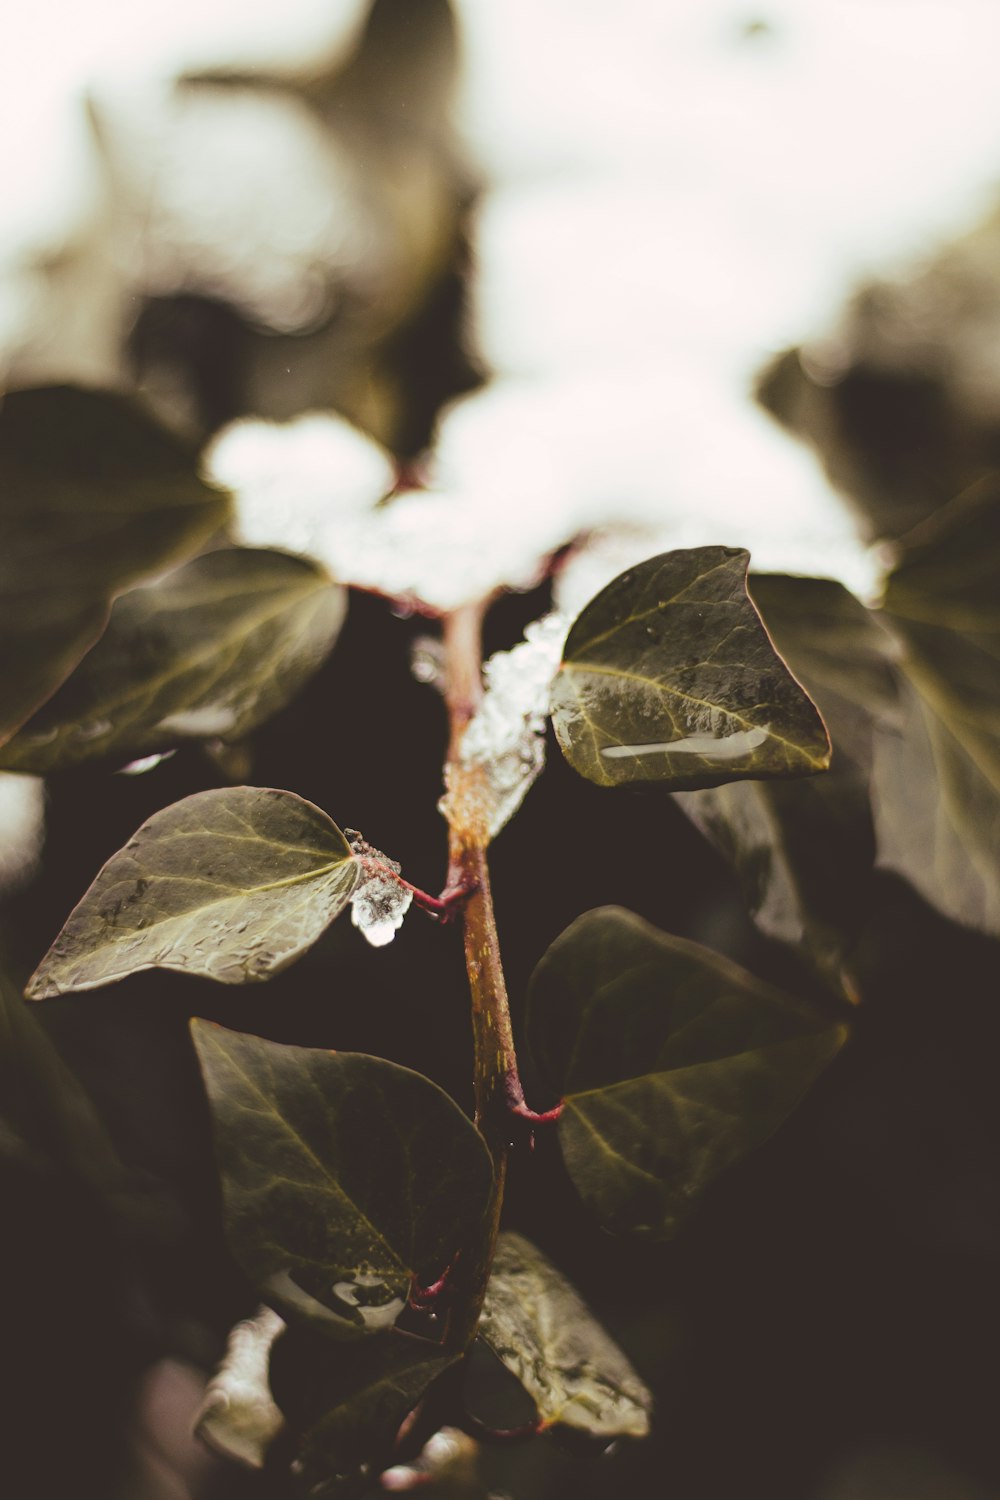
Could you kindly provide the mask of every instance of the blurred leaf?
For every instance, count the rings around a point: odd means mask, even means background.
[[[520,1235],[507,1232],[500,1234],[478,1334],[532,1395],[543,1425],[562,1424],[608,1439],[618,1436],[646,1437],[652,1397],[626,1358],[590,1312],[580,1295],[542,1252]]]
[[[275,1398],[297,1436],[296,1450],[309,1482],[322,1482],[350,1476],[364,1466],[378,1469],[390,1458],[393,1442],[406,1416],[434,1382],[462,1356],[448,1353],[432,1343],[395,1331],[347,1346],[310,1336],[303,1330],[291,1328],[277,1342],[271,1356],[271,1385]]]
[[[885,726],[877,739],[874,783],[880,862],[904,875],[926,899],[956,921],[1000,934],[1000,588],[1000,495],[992,480],[954,501],[908,537],[884,592],[883,613],[906,650],[903,665],[909,684],[903,695],[901,727]]]
[[[7,1139],[0,1147],[0,1157],[10,1151],[35,1163],[52,1162],[106,1195],[121,1192],[125,1186],[124,1172],[90,1098],[12,984],[0,972],[0,1127]]]
[[[195,1420],[194,1431],[209,1445],[225,1456],[253,1468],[263,1468],[269,1448],[284,1424],[271,1395],[268,1378],[269,1359],[272,1346],[286,1325],[272,1309],[263,1306],[253,1317],[240,1322],[231,1330],[223,1360],[207,1386],[205,1398]]]
[[[707,547],[662,554],[622,573],[587,605],[570,630],[561,667],[553,684],[552,717],[559,743],[571,765],[582,775],[604,787],[639,780],[660,780],[673,790],[701,788],[744,777],[796,776],[823,770],[829,762],[829,743],[819,714],[777,656],[746,592],[747,552],[738,549]]]
[[[195,1020],[192,1026],[212,1111],[228,1233],[233,1253],[266,1299],[285,1314],[319,1322],[323,1332],[350,1337],[388,1328],[403,1309],[414,1276],[426,1284],[441,1275],[487,1203],[492,1185],[492,1164],[482,1136],[445,1092],[421,1075],[379,1058],[281,1045]]]
[[[301,956],[345,907],[358,880],[358,866],[344,836],[324,812],[290,792],[240,786],[197,793],[153,815],[107,863],[72,913],[30,982],[26,994],[35,1000],[103,985],[150,967],[163,967],[231,984],[264,980]]]
[[[0,654],[3,684],[0,700],[0,742],[51,695],[103,631],[112,599],[135,582],[192,554],[229,519],[229,498],[199,479],[194,454],[127,397],[104,391],[56,387],[12,392],[4,397],[0,412]]]
[[[868,787],[875,721],[896,713],[895,644],[873,615],[841,585],[830,580],[773,575],[751,576],[752,593],[778,650],[819,707],[832,739],[831,768],[825,776],[786,782],[738,782],[712,789],[678,794],[677,802],[738,872],[752,915],[766,936],[805,949],[823,974],[840,983],[847,953],[865,915],[874,860],[874,843]]]
[[[346,595],[316,563],[276,551],[232,548],[208,553],[150,586],[128,592],[114,604],[106,632],[65,683],[0,752],[0,768],[42,774],[113,753],[127,759],[189,739],[239,738],[282,708],[321,663],[336,638],[345,613]]]
[[[997,784],[957,729],[911,684],[903,687],[899,723],[882,727],[876,737],[873,796],[879,865],[902,874],[927,901],[953,920],[1000,936],[1000,798]]]
[[[527,1024],[531,1047],[543,1080],[565,1100],[557,1131],[566,1166],[580,1194],[608,1229],[670,1236],[698,1196],[720,1172],[771,1136],[846,1040],[846,1028],[767,985],[717,953],[662,932],[621,908],[603,908],[581,916],[551,946],[532,976]]]

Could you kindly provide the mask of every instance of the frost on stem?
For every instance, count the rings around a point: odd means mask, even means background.
[[[569,621],[562,613],[553,613],[529,624],[524,641],[509,650],[495,653],[484,666],[485,694],[461,741],[459,760],[463,770],[482,769],[483,775],[476,785],[475,820],[491,839],[505,826],[544,767],[545,757],[544,732],[552,681],[559,664]],[[448,821],[469,821],[469,807],[456,808],[452,777],[448,777],[448,789],[439,807]]]
[[[413,899],[413,891],[400,880],[401,866],[367,843],[356,830],[347,830],[347,835],[359,863],[360,877],[350,900],[353,924],[373,947],[381,947],[391,942],[400,927]]]

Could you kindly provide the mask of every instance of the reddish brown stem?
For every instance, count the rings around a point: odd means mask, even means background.
[[[456,1300],[446,1340],[452,1347],[465,1349],[475,1331],[496,1246],[511,1137],[512,1116],[537,1124],[557,1117],[558,1110],[537,1115],[526,1105],[517,1065],[508,998],[493,907],[486,851],[489,843],[486,768],[462,762],[461,740],[483,694],[481,628],[485,602],[455,610],[444,620],[445,694],[449,715],[450,734],[446,772],[446,804],[450,830],[448,890],[460,889],[466,892],[463,910],[465,960],[470,992],[473,1045],[474,1118],[489,1147],[494,1163],[495,1187],[484,1224],[479,1226],[475,1241],[464,1248],[456,1284]]]

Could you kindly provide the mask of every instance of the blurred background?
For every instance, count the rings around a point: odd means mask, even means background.
[[[35,2],[7,20],[0,68],[0,386],[78,382],[134,389],[252,490],[264,450],[277,536],[300,501],[320,511],[346,469],[350,421],[406,485],[418,477],[514,530],[542,514],[548,541],[624,521],[640,554],[712,541],[749,546],[756,567],[835,576],[869,598],[887,545],[1000,459],[1000,10],[989,0],[703,0],[283,0]],[[687,1500],[984,1500],[1000,1490],[994,1430],[999,1128],[989,1059],[999,1038],[979,977],[997,972],[990,944],[936,917],[902,881],[881,877],[861,942],[870,996],[853,1049],[772,1145],[718,1187],[676,1245],[623,1247],[593,1229],[565,1183],[551,1141],[514,1180],[509,1212],[577,1281],[657,1393],[654,1438],[604,1454],[546,1443],[461,1454],[440,1493],[534,1497],[670,1493]],[[14,995],[102,861],[154,810],[225,775],[198,750],[185,749],[144,777],[104,764],[51,778],[0,777],[0,939],[6,980],[0,1161],[6,1186],[6,1451],[26,1497],[86,1492],[127,1500],[277,1495],[273,1477],[245,1475],[192,1444],[188,1424],[229,1325],[254,1305],[222,1245],[205,1115],[184,1028],[191,1011],[281,1040],[375,1051],[428,1072],[466,1103],[468,1067],[461,968],[453,944],[415,915],[387,953],[370,953],[345,925],[263,991],[235,996],[162,973],[24,1013]],[[750,927],[733,877],[672,804],[638,790],[608,802],[552,756],[544,785],[496,845],[496,899],[515,1008],[543,949],[581,909],[614,900],[802,991],[815,981]],[[439,703],[409,672],[406,646],[423,628],[358,595],[334,657],[289,710],[254,738],[242,776],[307,795],[401,860],[409,878],[436,890],[445,858],[436,806],[445,729]],[[505,598],[490,617],[488,649],[507,647],[549,603],[545,584]],[[640,852],[592,868],[568,852],[594,840]]]

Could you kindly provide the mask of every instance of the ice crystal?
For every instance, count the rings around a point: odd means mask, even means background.
[[[459,754],[463,767],[483,767],[486,773],[481,812],[486,831],[491,839],[505,826],[544,767],[545,757],[544,731],[552,680],[557,670],[569,622],[562,613],[553,613],[527,625],[524,641],[507,651],[496,652],[484,665],[485,693],[478,710],[465,731]],[[452,810],[447,794],[441,808],[447,818]]]
[[[382,947],[391,942],[400,927],[413,899],[411,890],[399,880],[401,865],[370,845],[355,830],[348,830],[348,836],[360,867],[360,878],[350,899],[353,924],[373,947]]]

